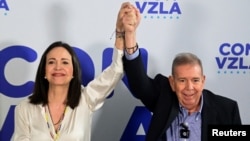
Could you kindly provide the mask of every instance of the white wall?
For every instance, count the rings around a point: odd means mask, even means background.
[[[187,1],[183,0],[153,0],[149,1],[139,0],[137,2],[141,5],[147,2],[156,2],[157,6],[152,10],[159,13],[153,15],[150,11],[152,5],[147,4],[142,14],[142,18],[140,26],[137,33],[137,39],[140,46],[148,51],[148,74],[153,77],[157,73],[169,75],[172,60],[175,54],[180,52],[187,51],[197,54],[203,61],[204,69],[206,77],[206,88],[218,94],[237,100],[239,105],[243,124],[250,124],[249,99],[250,70],[249,47],[250,20],[248,15],[250,12],[249,6],[250,0],[212,0],[208,1],[192,0]],[[18,45],[26,46],[34,50],[37,54],[37,59],[31,63],[19,58],[10,59],[8,63],[0,66],[0,78],[5,77],[10,84],[14,86],[22,85],[28,81],[34,81],[36,70],[42,53],[47,46],[56,40],[62,40],[87,52],[94,64],[96,75],[100,73],[102,69],[102,54],[105,49],[114,45],[114,39],[109,39],[113,31],[114,31],[117,13],[123,0],[102,1],[62,0],[46,0],[38,1],[24,0],[20,1],[10,0],[2,0],[0,6],[0,64],[4,64],[3,50],[11,46]],[[102,141],[120,140],[123,133],[136,106],[143,106],[140,102],[132,96],[122,81],[115,89],[115,95],[108,99],[101,110],[95,114],[93,124],[93,141],[104,140]],[[19,91],[16,92],[17,97],[11,97],[2,92],[4,82],[0,79],[0,126],[3,138],[8,139],[3,135],[3,131],[10,130],[11,133],[13,128],[5,129],[3,128],[10,105],[16,105],[18,102],[26,97],[17,98]],[[216,56],[221,60],[225,57],[232,57],[235,63],[230,66],[231,61],[228,58],[225,64],[220,70],[216,61]],[[175,2],[182,14],[178,14],[176,8],[173,13],[165,14],[160,12],[160,3],[163,3],[163,11],[170,11]],[[225,47],[223,51],[229,51],[230,55],[224,56],[219,50],[220,46],[225,43],[229,43],[230,47]],[[135,127],[138,133],[143,134],[142,128]],[[231,49],[239,54],[240,55],[233,54]],[[238,53],[244,48],[243,54]],[[134,4],[137,1],[129,1]],[[5,9],[7,4],[9,10]],[[235,67],[238,69],[231,69]]]

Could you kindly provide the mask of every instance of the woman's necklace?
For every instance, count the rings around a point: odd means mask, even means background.
[[[51,126],[49,123],[49,116],[51,117],[49,110],[49,107],[47,106],[45,106],[45,117],[49,131],[50,131],[50,134],[52,138],[54,141],[58,140],[58,139],[60,135],[60,131],[62,124],[62,122],[64,118],[65,114],[67,110],[67,105],[64,110],[64,111],[59,120],[57,123],[53,123],[53,125]],[[54,125],[58,125],[58,127],[59,128],[55,129],[55,136],[51,131],[52,126],[54,126]]]

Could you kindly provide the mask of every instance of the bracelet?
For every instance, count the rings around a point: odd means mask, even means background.
[[[120,32],[116,30],[115,32],[116,34],[116,38],[124,38],[125,36],[125,32]]]
[[[118,34],[116,34],[116,38],[124,38],[124,35]]]
[[[118,38],[125,38],[125,32],[120,32],[116,30],[111,34],[110,39],[111,40],[114,34],[116,34],[115,37]]]
[[[126,52],[130,55],[134,53],[137,51],[138,47],[138,43],[135,43],[137,44],[133,47],[125,47]],[[132,53],[131,52],[132,49]]]

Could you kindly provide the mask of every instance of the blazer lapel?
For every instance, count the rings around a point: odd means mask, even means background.
[[[208,101],[209,97],[205,96],[207,95],[207,93],[203,93],[203,97],[204,97],[203,99],[204,101],[202,109],[202,128],[201,126],[202,130],[202,141],[207,141],[208,139],[208,135],[207,137],[208,131],[208,126],[209,124],[213,124],[216,119],[217,115],[214,111],[215,108],[211,102]]]

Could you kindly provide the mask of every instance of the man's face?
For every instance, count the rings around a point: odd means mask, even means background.
[[[174,70],[174,75],[169,77],[169,80],[172,88],[176,93],[179,101],[182,106],[186,108],[189,112],[193,112],[198,110],[199,108],[200,100],[204,86],[205,81],[205,77],[202,72],[201,67],[197,64],[186,64],[184,65],[176,66]]]

